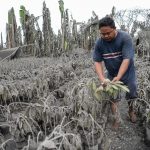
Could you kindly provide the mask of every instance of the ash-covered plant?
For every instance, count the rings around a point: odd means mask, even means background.
[[[31,141],[35,142],[37,146],[40,144],[41,140],[37,140],[39,133],[43,133],[45,140],[59,148],[65,147],[66,149],[73,148],[77,149],[77,145],[74,143],[80,143],[79,148],[87,149],[97,145],[96,142],[101,143],[98,139],[102,139],[104,136],[103,130],[107,119],[102,114],[103,103],[96,100],[91,91],[91,88],[89,88],[88,84],[92,77],[95,75],[92,69],[89,67],[92,62],[86,57],[85,53],[81,53],[85,59],[80,59],[83,57],[79,55],[64,56],[66,57],[61,58],[56,62],[46,58],[34,60],[27,59],[19,60],[14,63],[14,67],[10,62],[9,65],[5,64],[6,67],[9,72],[2,73],[1,75],[7,77],[2,82],[1,87],[2,91],[5,86],[7,86],[7,91],[10,95],[10,99],[12,97],[16,97],[9,103],[4,103],[8,105],[3,113],[9,115],[8,120],[16,122],[13,129],[12,135],[15,135],[15,139],[18,143],[20,139],[28,141],[28,145],[25,147],[29,147]],[[65,116],[65,121],[62,121],[64,116]],[[6,102],[9,99],[5,98]],[[14,77],[12,72],[15,73]],[[45,137],[49,137],[51,135],[48,139]],[[53,131],[55,131],[55,135]]]
[[[79,111],[82,110],[83,110],[91,114],[94,118],[94,119],[98,117],[98,114],[101,114],[101,103],[100,103],[94,99],[93,94],[92,95],[91,90],[88,85],[90,79],[88,78],[84,78],[80,80],[75,84],[74,85],[71,91],[70,89],[70,93],[67,94],[69,94],[69,98],[72,103],[71,104],[71,108],[74,114],[74,116],[77,116]]]
[[[99,101],[106,100],[116,99],[118,96],[122,94],[122,92],[129,92],[129,90],[127,86],[126,85],[125,86],[123,82],[119,81],[113,82],[108,79],[107,80],[107,84],[105,85],[99,84],[101,85],[97,85],[97,84],[93,79],[89,84],[89,86],[91,89],[95,98]]]
[[[149,87],[150,83],[150,68],[149,61],[145,61],[142,57],[141,59],[137,59],[136,63],[137,73],[138,92],[138,96],[137,100],[136,105],[137,110],[140,117],[141,123],[146,125],[146,126],[150,127],[150,85]]]
[[[82,150],[82,147],[81,138],[79,134],[75,134],[72,132],[68,132],[70,131],[65,129],[66,125],[68,128],[70,124],[70,122],[69,122],[65,124],[64,123],[66,118],[65,116],[62,120],[61,124],[57,125],[54,129],[50,135],[46,136],[45,140],[39,144],[41,145],[38,146],[38,150],[42,150],[42,148],[47,148],[59,150],[63,149],[68,150],[72,149],[73,150]]]
[[[66,116],[63,118],[61,124],[57,125],[54,129],[50,135],[46,136],[45,140],[39,144],[41,145],[38,146],[38,150],[42,150],[42,148],[52,148],[58,150],[63,149],[68,150],[73,149],[71,150],[76,150],[91,149],[99,144],[101,144],[103,136],[107,137],[103,129],[103,127],[96,122],[91,115],[83,111],[81,112],[79,112],[79,118],[72,118],[69,122],[65,120],[66,118]],[[84,117],[84,121],[82,117],[82,115]],[[88,120],[88,125],[87,123]]]

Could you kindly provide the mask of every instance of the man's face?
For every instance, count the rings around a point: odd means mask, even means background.
[[[116,29],[114,28],[109,27],[111,26],[104,26],[106,27],[102,27],[100,28],[100,32],[101,38],[102,38],[107,41],[109,41],[113,40],[116,36]]]

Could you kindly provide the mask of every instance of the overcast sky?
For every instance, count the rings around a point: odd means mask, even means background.
[[[150,0],[64,0],[64,5],[65,9],[69,8],[69,13],[72,14],[73,18],[77,20],[78,21],[83,21],[87,22],[87,21],[92,15],[92,11],[94,10],[95,12],[99,17],[100,18],[110,13],[113,6],[115,6],[117,10],[124,9],[137,8],[150,8],[149,1]],[[0,9],[1,13],[0,18],[0,32],[4,32],[2,33],[5,34],[5,28],[8,16],[8,10],[10,10],[12,6],[13,7],[14,7],[16,17],[18,25],[20,25],[19,18],[19,11],[20,5],[24,5],[27,10],[29,10],[30,14],[34,14],[34,16],[37,16],[42,15],[42,10],[43,2],[44,0],[1,0],[0,3]],[[53,27],[55,33],[57,34],[58,29],[60,29],[60,16],[58,0],[45,0],[47,7],[49,8],[51,16],[52,22],[52,29]]]

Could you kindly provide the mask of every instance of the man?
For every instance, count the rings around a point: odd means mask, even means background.
[[[95,69],[99,79],[102,83],[102,84],[106,85],[108,80],[106,80],[107,78],[113,81],[113,82],[117,81],[121,81],[126,85],[127,85],[130,91],[130,92],[126,94],[126,99],[128,100],[129,110],[129,115],[131,122],[136,122],[136,116],[133,107],[133,101],[137,96],[137,90],[136,77],[134,63],[134,50],[133,46],[132,39],[128,33],[118,30],[117,32],[114,20],[110,17],[106,16],[99,21],[99,29],[101,37],[97,40],[95,46],[93,56],[94,63]],[[113,115],[117,116],[116,114],[117,112],[119,100],[112,100],[111,107]],[[118,117],[116,117],[113,124],[113,128],[118,128],[120,123]],[[103,66],[103,62],[104,62],[107,72],[107,77],[105,77]]]

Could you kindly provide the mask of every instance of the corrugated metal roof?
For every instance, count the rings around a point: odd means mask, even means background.
[[[14,48],[2,50],[0,50],[0,61],[3,61],[7,59],[12,59],[17,57],[18,56],[18,52],[19,54],[21,50],[20,51],[20,47],[16,47]]]

